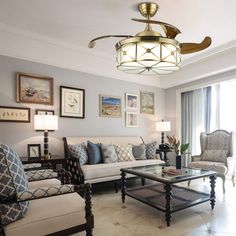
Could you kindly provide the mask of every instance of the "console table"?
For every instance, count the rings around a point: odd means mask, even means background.
[[[41,159],[43,158],[39,159],[35,158],[36,159],[28,159],[28,157],[20,157],[21,160],[23,164],[42,163],[41,164],[43,165],[41,166],[46,166],[53,169],[57,169],[58,165],[62,165],[62,168],[65,168],[66,164],[66,160],[64,156],[52,155],[51,158],[46,160],[47,159]]]

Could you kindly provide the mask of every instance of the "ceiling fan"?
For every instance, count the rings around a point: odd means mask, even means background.
[[[130,35],[106,35],[92,39],[87,46],[92,49],[95,45],[97,40],[113,37],[124,38],[116,43],[118,69],[125,72],[139,74],[159,74],[157,75],[172,73],[180,68],[181,58],[180,54],[187,54],[197,52],[207,48],[211,45],[211,39],[209,36],[205,37],[201,43],[179,43],[175,38],[181,31],[173,25],[163,22],[150,19],[156,14],[159,7],[156,3],[150,2],[145,2],[138,5],[139,12],[147,19],[140,19],[132,18],[132,20],[138,22],[147,24],[144,31],[138,33],[134,36]],[[164,36],[160,33],[152,30],[151,24],[156,24],[162,27],[165,34]]]

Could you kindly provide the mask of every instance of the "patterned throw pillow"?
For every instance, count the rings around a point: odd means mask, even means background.
[[[117,162],[117,153],[116,155],[115,146],[114,148],[113,144],[105,145],[101,144],[101,146],[103,161],[105,163],[112,163]]]
[[[142,160],[146,159],[146,148],[145,144],[142,144],[138,145],[133,145],[132,150],[133,156],[134,156],[136,160]]]
[[[157,146],[157,142],[156,141],[151,143],[146,144],[146,158],[149,159],[155,159]]]
[[[76,144],[72,145],[70,144],[69,143],[68,148],[72,156],[78,159],[79,159],[80,164],[83,165],[88,163],[88,155],[85,143],[80,143],[82,144]]]
[[[16,152],[7,145],[0,144],[0,199],[4,200],[16,198],[18,192],[23,192],[28,190],[28,184],[22,164],[19,157]],[[6,225],[19,219],[24,216],[28,208],[29,203],[26,201],[24,202],[18,202],[12,203],[0,204],[0,222],[2,225]]]
[[[117,152],[118,162],[127,161],[134,161],[135,159],[132,153],[132,145],[130,144],[126,145],[123,145],[115,146],[116,154]]]
[[[225,164],[227,157],[227,151],[225,150],[205,150],[202,156],[201,155],[201,160],[204,161],[209,161],[220,162],[224,162]]]

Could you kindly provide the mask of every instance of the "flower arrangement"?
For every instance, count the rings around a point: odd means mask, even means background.
[[[180,144],[180,140],[177,139],[174,135],[172,136],[167,135],[167,139],[170,145],[175,151],[176,155],[178,155],[186,153],[186,152],[189,147],[189,143],[184,144]]]

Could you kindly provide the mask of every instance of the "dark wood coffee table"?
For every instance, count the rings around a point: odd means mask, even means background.
[[[166,167],[162,165],[152,165],[150,166],[137,167],[129,168],[125,168],[121,169],[121,181],[122,185],[121,192],[122,201],[124,204],[126,195],[131,197],[137,200],[153,207],[165,213],[165,218],[168,226],[170,226],[171,218],[171,214],[180,210],[203,203],[210,200],[211,208],[214,209],[215,201],[215,188],[216,172],[212,171],[198,169],[188,168],[182,168],[180,173],[177,175],[173,175],[164,173],[163,169],[170,168],[175,168],[173,167]],[[200,178],[204,177],[210,177],[210,182],[211,190],[209,194],[197,191],[187,188],[176,185],[178,183]],[[126,188],[126,173],[135,175],[135,176],[156,181],[157,183],[151,185],[134,187],[135,188]]]

